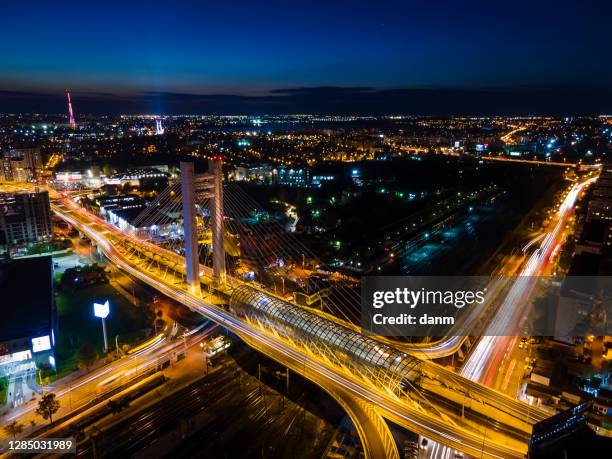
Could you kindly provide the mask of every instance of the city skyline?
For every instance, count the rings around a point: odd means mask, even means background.
[[[0,100],[3,112],[27,111],[59,113],[64,90],[69,87],[75,94],[75,112],[88,113],[230,114],[319,113],[487,114],[496,113],[608,113],[612,104],[612,65],[604,59],[607,40],[605,34],[606,5],[543,2],[514,4],[512,8],[475,2],[465,5],[386,2],[379,4],[334,2],[332,6],[316,3],[295,12],[282,4],[258,5],[240,1],[230,9],[212,4],[193,5],[189,2],[169,5],[156,2],[121,4],[112,1],[101,8],[79,4],[25,6],[14,2],[5,6],[8,17],[30,17],[30,28],[11,20],[3,30],[3,59],[0,65]]]
[[[408,0],[305,2],[192,1],[20,2],[6,0],[0,44],[0,454],[37,456],[286,459],[577,459],[602,457],[612,444],[612,63],[608,60],[612,2],[553,0],[502,2]]]
[[[0,293],[5,320],[0,328],[0,427],[12,438],[61,438],[64,443],[46,444],[45,451],[71,449],[84,457],[159,450],[162,442],[173,457],[194,457],[205,445],[210,457],[261,457],[261,451],[274,451],[274,457],[318,459],[346,446],[350,457],[428,459],[474,457],[539,458],[552,448],[572,458],[602,449],[609,438],[611,340],[609,303],[596,300],[594,288],[609,289],[611,239],[611,117],[369,117],[313,116],[222,117],[82,116],[72,127],[66,115],[0,115],[0,253]],[[397,310],[399,292],[421,292],[418,306]],[[553,329],[543,329],[534,308],[546,308]],[[386,299],[382,309],[369,300],[377,295]],[[309,435],[299,426],[306,411]],[[343,407],[352,426],[344,432]],[[77,425],[87,434],[71,438]],[[454,297],[450,310],[438,307]]]

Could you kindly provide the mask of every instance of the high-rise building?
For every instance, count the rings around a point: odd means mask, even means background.
[[[4,233],[7,244],[16,244],[46,241],[52,237],[52,231],[49,196],[47,191],[24,191],[13,193],[0,193],[0,231]]]
[[[39,147],[30,147],[26,148],[14,148],[10,150],[4,155],[10,157],[20,158],[24,161],[24,165],[32,171],[34,172],[42,168],[42,161],[40,149]]]
[[[24,167],[22,159],[16,158],[8,158],[2,157],[0,160],[0,179],[6,181],[17,181],[28,182],[30,175]]]
[[[55,368],[56,361],[55,350],[55,340],[57,332],[57,316],[54,298],[53,267],[51,255],[18,260],[0,259],[0,314],[2,318],[0,322],[0,375],[14,374],[25,369],[31,371],[40,368]]]
[[[37,177],[42,168],[42,159],[39,147],[32,148],[15,148],[5,151],[0,159],[0,179],[8,181],[20,181],[25,182],[30,181]]]

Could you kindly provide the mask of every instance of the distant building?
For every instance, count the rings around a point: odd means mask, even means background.
[[[30,147],[28,148],[18,148],[10,149],[6,154],[5,152],[5,157],[18,158],[22,159],[24,161],[24,165],[31,170],[34,175],[38,171],[43,167],[42,159],[40,149],[39,147]]]
[[[310,186],[315,187],[321,187],[324,183],[333,181],[335,179],[335,175],[313,175],[310,182]]]
[[[234,180],[239,181],[252,181],[250,180],[263,181],[270,180],[272,176],[272,166],[265,164],[248,164],[244,165],[236,166],[234,170]]]
[[[52,230],[49,197],[47,191],[24,192],[6,193],[0,193],[0,231],[5,234],[7,244],[18,244],[36,242],[42,242],[48,240],[52,237]]]
[[[36,177],[36,173],[28,167],[26,162],[23,158],[17,157],[5,157],[0,159],[1,169],[1,178],[6,181],[26,182],[30,182]]]
[[[0,179],[4,181],[13,181],[26,182],[30,180],[30,175],[27,170],[23,167],[23,163],[20,159],[14,158],[6,158],[2,157],[4,158],[0,158]]]
[[[108,219],[108,212],[111,211],[131,209],[138,209],[139,213],[145,208],[146,202],[138,196],[133,194],[123,194],[119,195],[114,195],[98,198],[96,201],[100,209],[101,216]]]
[[[104,180],[105,184],[110,185],[118,185],[123,186],[127,185],[135,187],[140,187],[145,182],[155,181],[156,180],[162,182],[166,185],[169,177],[169,173],[158,170],[142,168],[143,169],[131,169],[124,172],[112,175]]]
[[[172,237],[178,235],[181,231],[180,225],[178,224],[181,217],[180,211],[169,212],[165,210],[151,210],[147,218],[143,220],[139,218],[147,206],[147,202],[138,196],[130,194],[124,194],[99,198],[97,202],[100,208],[100,214],[108,221],[126,233],[136,235],[143,238],[153,238]],[[160,223],[155,224],[150,222],[156,220]]]
[[[247,181],[270,182],[276,185],[301,188],[310,187],[321,187],[323,183],[334,180],[335,176],[331,174],[323,174],[313,175],[310,169],[307,167],[296,168],[284,166],[280,166],[273,168],[266,164],[259,165],[253,164],[236,166],[233,172],[233,178],[237,181]]]
[[[514,144],[512,145],[507,145],[503,147],[504,153],[511,156],[515,157],[519,157],[532,156],[536,151],[536,144]]]
[[[55,173],[54,186],[57,189],[72,189],[79,188],[85,185],[85,176],[79,171],[60,171]]]
[[[16,365],[36,364],[43,367],[56,367],[54,351],[57,330],[56,311],[54,301],[52,260],[50,256],[17,260],[5,260],[0,262],[0,315],[2,319],[0,323],[0,375],[10,373]]]
[[[73,190],[80,189],[84,187],[94,189],[98,189],[103,185],[101,168],[94,165],[83,171],[59,171],[54,174],[53,186],[58,190]]]
[[[175,237],[183,233],[179,214],[174,215],[158,213],[160,221],[160,223],[154,224],[148,222],[155,214],[148,215],[147,221],[142,221],[138,218],[141,214],[143,209],[139,208],[128,208],[124,209],[108,209],[107,216],[108,221],[116,226],[123,232],[127,234],[132,234],[144,239],[155,239],[160,238]]]
[[[593,407],[592,412],[597,415],[605,417],[612,417],[612,391],[605,389],[600,389],[596,397],[593,402]]]
[[[587,223],[600,223],[602,226],[602,244],[607,247],[612,247],[612,164],[608,163],[603,165],[603,169],[601,174],[592,190],[592,196],[589,201],[586,219]]]
[[[42,169],[42,162],[40,150],[37,146],[36,148],[18,148],[9,150],[4,152],[0,161],[0,178],[7,181],[17,181],[26,182],[34,180],[39,174]]]
[[[170,169],[168,165],[166,164],[158,164],[154,165],[143,165],[139,167],[139,169],[144,170],[155,170],[159,172],[166,173],[170,174]]]
[[[7,241],[5,232],[1,231],[0,232],[0,259],[4,259],[5,258],[7,254],[9,249]]]
[[[307,187],[310,182],[310,170],[307,168],[292,168],[284,166],[280,166],[272,171],[273,183],[284,186],[295,187]]]

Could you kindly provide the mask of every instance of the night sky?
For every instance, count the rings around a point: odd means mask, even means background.
[[[144,2],[129,0],[34,2],[3,0],[0,33],[0,111],[64,111],[63,90],[72,88],[76,111],[98,113],[281,113],[286,112],[474,114],[505,113],[612,113],[611,2],[575,1],[387,1],[358,1],[292,2],[227,0],[220,2],[169,0]]]

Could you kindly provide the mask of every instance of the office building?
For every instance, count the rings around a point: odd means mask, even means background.
[[[0,323],[0,375],[13,373],[17,366],[29,365],[41,367],[54,367],[56,363],[54,352],[57,331],[56,312],[54,300],[52,258],[48,256],[16,260],[7,259],[0,262]],[[36,288],[30,287],[36,284]]]
[[[0,160],[0,179],[7,181],[15,181],[26,182],[34,180],[39,174],[42,168],[42,162],[40,148],[17,148],[5,151]]]
[[[47,191],[21,191],[23,192],[0,193],[0,230],[5,236],[7,245],[41,242],[51,239],[52,235],[52,229],[49,197]]]
[[[234,180],[239,181],[250,181],[252,180],[261,182],[270,180],[272,173],[272,166],[265,164],[246,164],[244,165],[240,165],[235,167],[234,172]]]
[[[307,168],[292,168],[281,166],[272,171],[273,182],[278,185],[293,187],[307,187],[310,183],[310,170]]]

